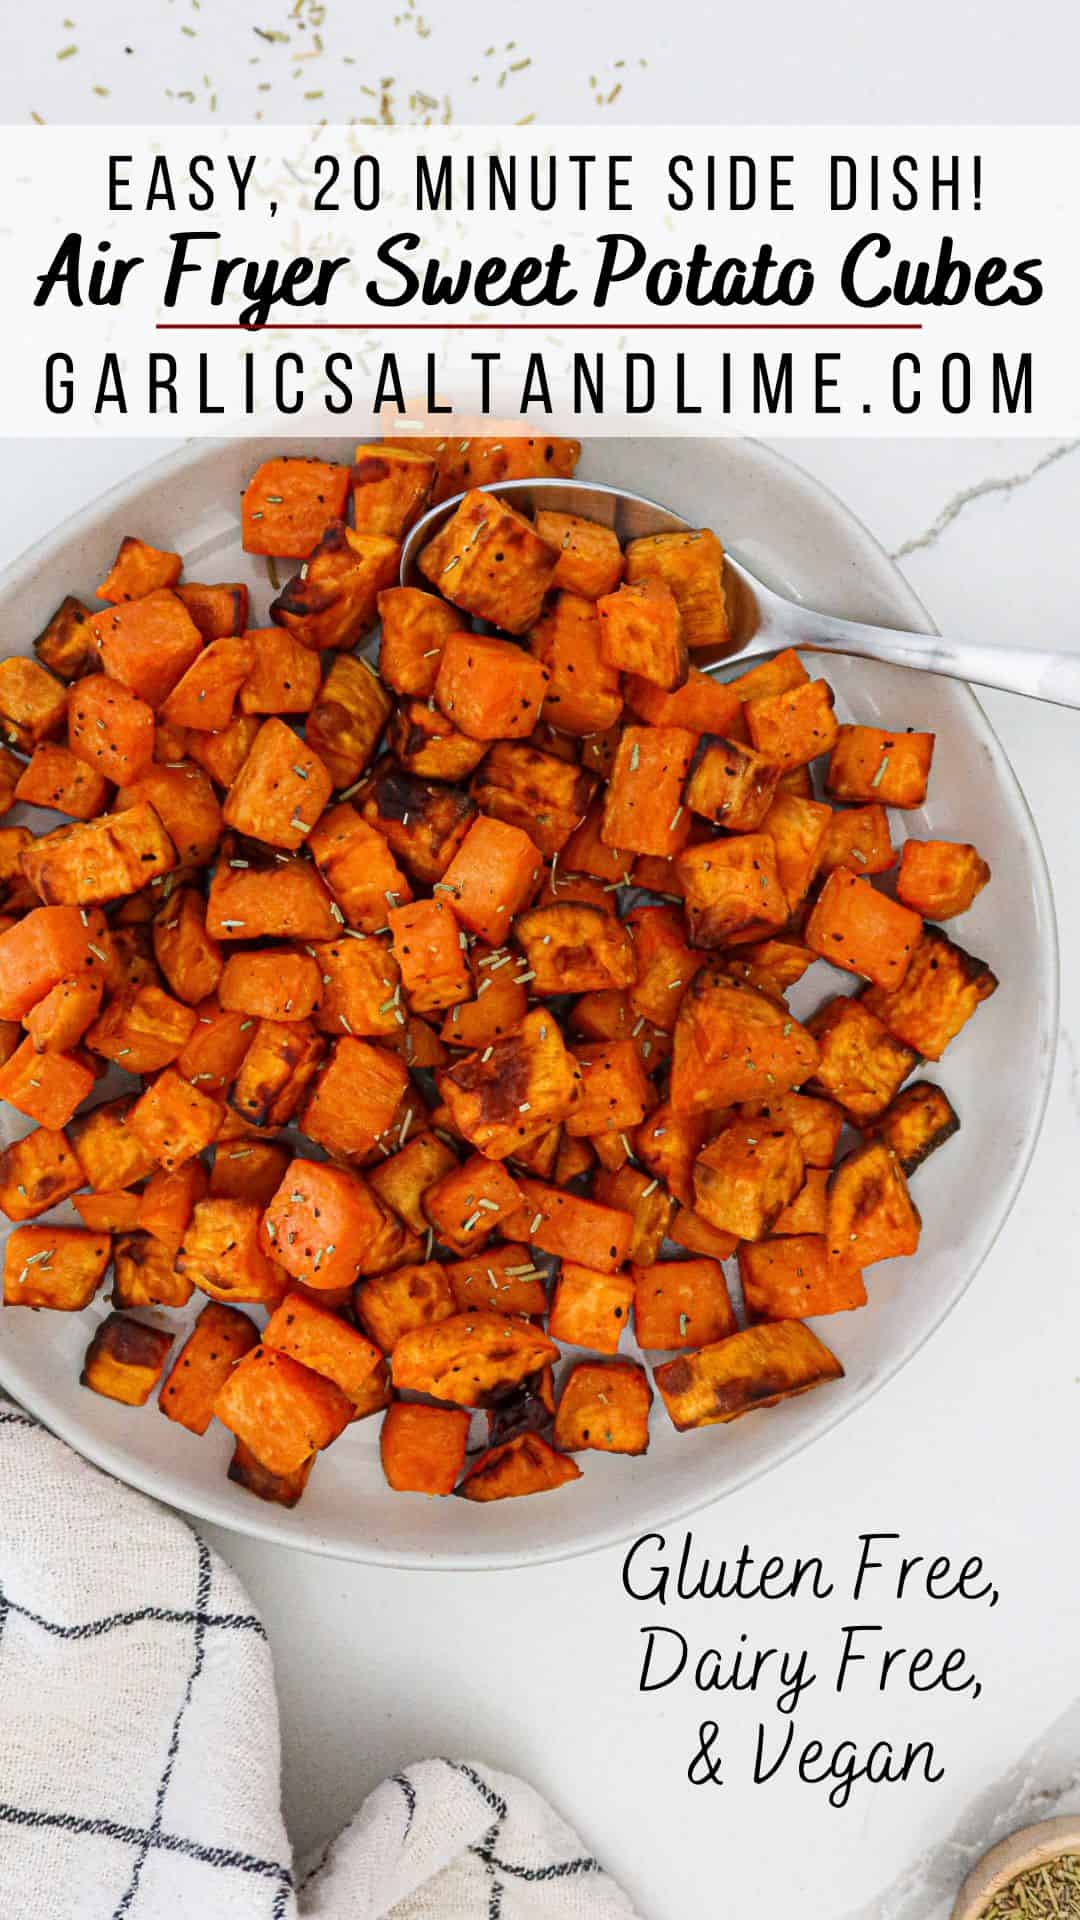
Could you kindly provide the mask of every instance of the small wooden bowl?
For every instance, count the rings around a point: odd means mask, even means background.
[[[1066,1853],[1080,1853],[1080,1815],[1072,1814],[1053,1818],[1019,1830],[994,1846],[979,1860],[963,1882],[952,1910],[951,1920],[979,1920],[992,1899],[1021,1874]]]

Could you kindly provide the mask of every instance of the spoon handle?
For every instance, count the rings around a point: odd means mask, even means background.
[[[783,643],[831,649],[1020,694],[1065,707],[1080,708],[1080,653],[948,640],[936,635],[911,633],[838,619],[807,610],[784,608]],[[754,638],[780,643],[779,620],[773,619]]]

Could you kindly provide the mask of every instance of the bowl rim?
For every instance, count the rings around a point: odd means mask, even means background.
[[[1052,1817],[1016,1830],[993,1845],[973,1866],[962,1883],[951,1911],[950,1920],[979,1920],[989,1903],[1017,1877],[1066,1853],[1080,1853],[1080,1812]]]
[[[645,1526],[676,1525],[758,1482],[834,1431],[899,1374],[922,1351],[970,1288],[1012,1214],[1043,1130],[1060,1035],[1060,941],[1052,886],[1044,846],[1027,797],[1005,750],[971,685],[953,683],[967,700],[972,733],[998,761],[1026,827],[1032,854],[1032,881],[1047,952],[1045,1018],[1049,1043],[1029,1136],[1010,1173],[1002,1205],[991,1231],[977,1243],[964,1286],[944,1303],[915,1344],[886,1363],[860,1386],[835,1399],[835,1411],[810,1433],[800,1434],[721,1488],[677,1499],[662,1521],[636,1520],[618,1503],[607,1525],[593,1525],[578,1539],[564,1544],[483,1550],[467,1554],[444,1547],[427,1550],[382,1544],[377,1536],[355,1542],[309,1530],[294,1535],[269,1513],[238,1514],[234,1506],[202,1489],[177,1493],[162,1472],[101,1437],[88,1440],[75,1416],[47,1405],[31,1384],[27,1387],[0,1343],[0,1387],[80,1455],[125,1484],[196,1519],[285,1548],[353,1562],[435,1573],[509,1571],[574,1559],[634,1540]],[[137,468],[26,549],[0,573],[0,596],[48,559],[54,547],[93,530],[110,508],[119,508],[133,491],[175,480],[207,459],[238,444],[233,438],[217,437],[185,442]],[[897,594],[909,606],[911,631],[937,632],[928,610],[882,544],[837,492],[786,455],[752,436],[739,436],[734,444],[827,504],[889,568]],[[738,655],[720,664],[720,671],[737,670]]]

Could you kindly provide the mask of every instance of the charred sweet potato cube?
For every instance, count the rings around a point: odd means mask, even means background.
[[[305,722],[305,738],[331,774],[335,787],[349,787],[368,765],[374,755],[391,712],[391,698],[367,661],[343,654],[333,662]]]
[[[231,1103],[236,1112],[253,1126],[270,1128],[286,1125],[295,1115],[326,1053],[327,1044],[309,1022],[285,1023],[259,1020],[249,1036],[249,1044],[232,1089]]]
[[[894,1155],[904,1175],[908,1177],[934,1152],[959,1130],[960,1121],[947,1096],[942,1089],[930,1082],[919,1081],[902,1090],[882,1115],[868,1124],[866,1131],[871,1137],[883,1141]]]
[[[466,779],[478,766],[487,749],[486,742],[471,739],[426,700],[412,699],[399,702],[388,729],[387,744],[398,763],[412,776],[450,781]]]
[[[489,1450],[467,1472],[456,1490],[459,1496],[476,1502],[486,1502],[512,1497],[521,1497],[555,1489],[581,1477],[581,1470],[569,1457],[558,1452],[538,1433],[525,1432]]]
[[[841,725],[831,752],[825,788],[830,797],[844,801],[912,809],[924,803],[935,741],[933,733],[892,732],[876,727]]]
[[[635,908],[626,921],[632,930],[635,958],[636,978],[629,991],[629,1003],[635,1014],[667,1032],[672,1032],[681,999],[695,973],[703,963],[703,956],[687,944],[682,915],[668,905]]]
[[[101,1103],[77,1117],[68,1130],[68,1139],[89,1184],[97,1192],[123,1191],[154,1171],[154,1161],[142,1143],[130,1130],[128,1119],[133,1103],[131,1096]]]
[[[891,1035],[929,1059],[937,1060],[982,1002],[995,992],[999,982],[986,963],[962,949],[939,928],[926,923],[915,946],[909,966],[900,985],[891,989],[875,984],[863,994],[866,1009],[884,1023]]]
[[[535,994],[579,993],[631,986],[635,977],[634,947],[624,927],[605,911],[582,903],[535,908],[518,916],[513,931],[526,957],[528,971],[534,974],[532,989]]]
[[[524,743],[506,741],[492,745],[472,784],[471,793],[482,812],[525,831],[546,860],[562,852],[587,811],[596,783],[580,767]]]
[[[217,1145],[208,1191],[215,1197],[252,1199],[264,1208],[268,1206],[287,1172],[292,1156],[290,1148],[272,1141],[240,1140]]]
[[[886,872],[894,865],[896,854],[890,837],[888,817],[884,807],[876,802],[865,806],[833,810],[823,841],[818,869],[820,875],[827,877],[838,867],[845,867],[854,872],[870,875]]]
[[[613,1171],[599,1170],[592,1184],[592,1198],[602,1205],[630,1214],[633,1220],[633,1232],[628,1254],[631,1264],[645,1267],[656,1261],[671,1224],[674,1203],[657,1178],[630,1166],[625,1166]]]
[[[99,912],[81,912],[73,906],[35,908],[0,935],[0,1020],[19,1021],[61,981],[70,978],[104,978],[108,960],[109,936],[105,919]]]
[[[831,1168],[845,1117],[833,1100],[795,1092],[786,1092],[742,1104],[738,1110],[738,1118],[789,1128],[796,1135],[806,1168]]]
[[[405,1334],[450,1318],[457,1310],[446,1267],[434,1261],[402,1265],[391,1271],[374,1275],[356,1284],[353,1293],[353,1310],[363,1330],[384,1353],[391,1353]]]
[[[379,671],[381,679],[401,695],[427,699],[433,694],[444,644],[448,634],[463,631],[465,624],[462,615],[438,597],[411,587],[391,586],[378,594],[378,611],[381,624]]]
[[[206,902],[202,892],[194,887],[183,887],[174,892],[153,922],[153,954],[170,990],[187,1005],[197,1005],[214,993],[222,974],[221,948],[206,930]]]
[[[412,1011],[420,1013],[446,1008],[470,997],[471,983],[455,915],[440,897],[390,909],[387,916],[395,958],[401,973],[401,984]]]
[[[883,1113],[916,1063],[917,1053],[894,1036],[861,999],[838,997],[825,1003],[808,1021],[807,1028],[817,1046],[819,1056],[811,1075],[805,1076],[807,1090],[837,1102],[858,1125]]]
[[[146,1232],[132,1231],[118,1235],[113,1246],[114,1280],[112,1299],[116,1306],[123,1308],[159,1305],[179,1308],[185,1305],[192,1295],[192,1284],[186,1276],[177,1273],[174,1266],[175,1250]]]
[[[476,741],[529,737],[536,726],[548,682],[547,670],[524,649],[507,640],[462,631],[445,637],[433,698],[458,730]]]
[[[681,1431],[730,1421],[754,1409],[773,1405],[843,1376],[843,1366],[808,1327],[797,1321],[787,1320],[750,1327],[693,1352],[678,1356],[654,1369],[654,1378],[675,1427]]]
[[[411,889],[382,834],[365,822],[351,805],[341,803],[324,813],[309,836],[309,849],[349,926],[370,934],[386,926],[387,905],[407,903],[412,897]]]
[[[270,845],[294,851],[301,846],[324,809],[332,791],[332,778],[323,763],[280,718],[266,719],[226,799],[222,815],[227,826]]]
[[[522,1197],[519,1187],[502,1164],[475,1152],[464,1162],[449,1169],[426,1189],[422,1203],[426,1221],[433,1229],[438,1240],[462,1256],[482,1245],[520,1209]]]
[[[832,816],[830,808],[821,802],[781,789],[776,794],[762,823],[762,830],[773,840],[779,881],[791,914],[800,906],[817,874],[825,838]]]
[[[624,584],[615,592],[609,592],[597,603],[601,656],[616,671],[636,676],[668,693],[683,686],[688,677],[689,663],[678,603],[666,582],[652,576],[634,585]]]
[[[75,819],[87,820],[102,812],[106,804],[108,791],[105,774],[90,767],[61,743],[45,742],[36,748],[30,761],[20,773],[12,797],[16,801],[57,811]]]
[[[565,590],[595,601],[615,591],[623,572],[623,557],[617,536],[613,529],[583,517],[541,508],[535,515],[535,531],[558,554],[557,564],[550,583],[552,590]]]
[[[191,729],[199,733],[225,731],[233,721],[235,701],[255,666],[256,650],[254,636],[247,631],[211,641],[196,658],[165,700],[161,709],[161,720],[167,725]]]
[[[310,557],[332,521],[344,519],[349,494],[350,468],[321,461],[280,456],[261,463],[243,493],[241,506],[243,546],[247,553],[302,560]]]
[[[566,1129],[573,1136],[597,1137],[609,1133],[617,1135],[639,1125],[653,1096],[636,1047],[631,1040],[616,1040],[574,1048],[574,1054],[581,1076],[577,1099],[566,1117]]]
[[[158,1169],[150,1178],[138,1199],[137,1227],[169,1248],[175,1256],[182,1241],[196,1204],[206,1196],[209,1184],[205,1167],[199,1159],[192,1157],[174,1170]]]
[[[484,1309],[507,1315],[539,1317],[547,1312],[547,1296],[544,1271],[533,1264],[528,1247],[515,1241],[485,1248],[471,1256],[446,1263],[442,1270],[449,1284],[456,1310]]]
[[[39,662],[64,682],[71,682],[100,670],[101,662],[92,631],[90,611],[74,596],[68,595],[63,600],[40,635],[34,640],[34,650]]]
[[[182,865],[186,868],[202,867],[212,859],[221,837],[222,821],[221,808],[206,772],[189,760],[177,765],[156,765],[148,769],[139,780],[121,790],[117,797],[117,806],[123,810],[150,806],[160,819]]]
[[[67,1052],[80,1041],[99,1010],[103,991],[103,982],[99,973],[90,973],[62,980],[24,1016],[24,1024],[37,1052]]]
[[[188,1082],[174,1068],[167,1068],[149,1085],[132,1108],[128,1123],[156,1162],[167,1172],[173,1172],[212,1143],[221,1127],[223,1112],[219,1102]]]
[[[304,1132],[330,1155],[347,1160],[362,1160],[374,1154],[382,1137],[388,1137],[409,1084],[408,1070],[397,1056],[367,1041],[346,1037],[335,1041],[331,1057],[320,1073],[300,1120]]]
[[[974,845],[936,840],[922,841],[908,839],[903,845],[896,885],[897,897],[906,906],[932,921],[949,918],[968,910],[991,876],[988,864],[982,859]]]
[[[450,1047],[482,1052],[487,1046],[496,1044],[518,1029],[528,1012],[528,986],[513,969],[526,964],[505,948],[490,948],[476,941],[469,951],[468,961],[472,984],[472,998],[449,1009],[442,1024],[441,1038]]]
[[[371,1186],[381,1201],[416,1233],[426,1233],[428,1224],[422,1206],[423,1195],[432,1183],[456,1165],[456,1156],[452,1149],[432,1131],[424,1130],[411,1138],[395,1153],[372,1168],[369,1178]]]
[[[130,1406],[143,1406],[160,1380],[173,1337],[171,1333],[145,1324],[122,1312],[113,1312],[97,1327],[86,1351],[79,1383],[101,1395]]]
[[[265,1242],[291,1277],[318,1291],[351,1285],[360,1273],[370,1271],[368,1251],[385,1224],[385,1211],[363,1177],[340,1167],[298,1158],[291,1162],[266,1210],[264,1225]]]
[[[296,1506],[306,1487],[316,1455],[312,1452],[298,1468],[287,1474],[273,1474],[242,1440],[236,1439],[227,1474],[228,1479],[261,1500],[291,1509]]]
[[[745,1240],[760,1240],[768,1234],[778,1216],[798,1193],[804,1181],[804,1161],[795,1131],[773,1122],[734,1119],[712,1138],[700,1154],[694,1168],[694,1208],[708,1223]]]
[[[429,887],[442,877],[477,811],[474,800],[460,790],[416,779],[399,768],[385,755],[372,772],[358,796],[358,808],[364,820],[383,835],[394,855],[417,881]]]
[[[363,1406],[370,1391],[371,1376],[381,1370],[382,1356],[379,1349],[336,1314],[299,1291],[290,1291],[272,1313],[263,1335],[264,1345],[280,1350],[318,1374],[333,1381],[354,1405]]]
[[[321,678],[319,658],[289,633],[278,627],[249,630],[246,636],[251,645],[253,656],[252,667],[238,695],[239,711],[245,715],[306,714],[311,710],[319,692]]]
[[[108,1234],[55,1226],[18,1226],[9,1234],[4,1251],[3,1299],[5,1304],[63,1311],[78,1311],[89,1305],[111,1260],[111,1243]]]
[[[789,1015],[786,1009],[751,987],[730,982],[717,967],[699,971],[681,1004],[675,1028],[671,1099],[675,1110],[686,1112],[721,1108],[739,1101],[772,1096],[806,1081],[818,1063],[818,1047],[812,1033]]]
[[[692,811],[735,832],[750,832],[762,826],[776,793],[781,771],[779,765],[753,748],[706,733],[699,741],[691,762],[685,788],[685,802]]]
[[[456,1314],[405,1333],[394,1347],[391,1363],[394,1386],[400,1391],[413,1391],[466,1408],[496,1405],[523,1382],[559,1357],[555,1344],[525,1320],[479,1310]]]
[[[58,1052],[39,1053],[29,1035],[0,1069],[0,1098],[42,1126],[54,1130],[62,1130],[94,1087],[94,1074],[81,1059],[70,1053]]]
[[[0,728],[9,744],[28,754],[44,741],[58,737],[64,730],[69,695],[66,687],[36,661],[19,656],[0,660]]]
[[[336,937],[343,919],[317,869],[306,859],[271,854],[264,842],[227,837],[222,846],[221,855],[211,881],[207,905],[207,931],[221,941],[274,937],[306,941],[322,941]]]
[[[113,604],[142,597],[155,589],[174,587],[182,570],[182,560],[180,554],[158,549],[144,541],[129,536],[122,539],[111,569],[96,590],[97,597]]]
[[[646,1169],[684,1205],[691,1206],[693,1197],[692,1168],[706,1137],[708,1114],[675,1110],[670,1101],[666,1099],[653,1108],[633,1137],[634,1153]]]
[[[746,699],[743,707],[747,725],[753,745],[786,773],[831,750],[837,738],[838,726],[833,710],[834,695],[826,680],[815,680],[782,692]]]
[[[191,729],[184,729],[185,750],[191,761],[221,787],[228,788],[237,776],[250,750],[261,724],[257,715],[236,715],[221,732],[201,733]],[[159,724],[158,737],[160,743],[164,729]]]
[[[193,1010],[154,986],[143,986],[112,999],[86,1033],[86,1044],[90,1051],[118,1064],[131,1073],[148,1074],[170,1065],[184,1049],[194,1029],[197,1017]]]
[[[530,650],[549,676],[541,710],[544,723],[574,737],[605,731],[618,720],[623,705],[617,668],[602,656],[599,619],[596,602],[573,593],[561,592],[549,603],[529,635]]]
[[[871,1140],[841,1160],[830,1180],[827,1203],[827,1247],[829,1263],[841,1272],[864,1268],[879,1261],[917,1252],[922,1222],[908,1192],[907,1181],[896,1157],[883,1140]]]
[[[175,849],[154,808],[146,804],[136,804],[113,814],[58,829],[38,839],[22,856],[23,871],[40,899],[47,905],[99,905],[133,894],[155,878],[171,871],[178,864]]]
[[[557,1020],[541,1008],[528,1014],[515,1032],[456,1062],[439,1074],[437,1084],[458,1133],[490,1160],[502,1160],[515,1152],[537,1131],[567,1117],[578,1095],[578,1069],[564,1044]]]
[[[248,625],[248,589],[246,584],[238,582],[207,584],[198,581],[177,585],[175,590],[203,638],[208,643],[218,640],[243,635]]]
[[[224,1012],[214,998],[210,997],[195,1008],[196,1022],[188,1041],[175,1064],[183,1077],[212,1094],[222,1094],[232,1085],[251,1043],[253,1023],[239,1015]]]
[[[226,1302],[250,1302],[275,1305],[283,1292],[285,1278],[279,1265],[266,1256],[260,1243],[261,1210],[255,1202],[210,1196],[197,1202],[175,1260],[176,1270],[204,1294]]]
[[[480,815],[473,821],[439,885],[452,907],[455,920],[495,948],[505,939],[515,915],[534,890],[542,864],[540,852],[527,833],[503,821]]]
[[[639,1345],[644,1351],[671,1350],[697,1346],[726,1337],[735,1331],[737,1324],[722,1267],[713,1257],[688,1260],[671,1260],[632,1267],[635,1334]]]
[[[259,1018],[281,1021],[307,1020],[319,1005],[322,991],[320,971],[314,959],[304,952],[268,949],[231,954],[225,961],[218,989],[219,1002],[225,1010],[241,1012]]]
[[[637,1455],[647,1452],[649,1419],[652,1395],[644,1369],[633,1361],[623,1360],[608,1362],[579,1362],[570,1370],[564,1382],[556,1414],[554,1437],[556,1446],[567,1453],[588,1449]]]
[[[512,634],[525,634],[535,623],[559,559],[529,521],[489,493],[474,490],[467,492],[452,517],[420,552],[418,563],[421,573],[451,604]]]
[[[713,840],[684,849],[676,862],[685,891],[687,925],[694,946],[717,949],[733,943],[755,940],[783,926],[788,918],[787,900],[778,875],[775,844],[767,832],[741,834],[728,840]]]
[[[682,798],[686,778],[697,743],[696,736],[683,728],[626,726],[621,737],[604,802],[602,840],[609,847],[631,852],[667,857],[679,852],[686,842],[691,823]]]
[[[5,1148],[0,1155],[0,1209],[10,1221],[19,1222],[31,1219],[71,1196],[84,1183],[85,1175],[62,1130],[37,1127]]]
[[[839,968],[863,976],[882,989],[900,988],[920,939],[921,916],[875,889],[870,881],[841,866],[829,876],[805,926],[804,935],[807,946]]]
[[[351,474],[354,523],[359,532],[389,536],[397,542],[426,511],[437,472],[437,459],[429,451],[389,442],[356,447]]]
[[[215,1400],[237,1361],[259,1344],[258,1332],[249,1317],[240,1310],[211,1301],[203,1308],[192,1331],[182,1347],[159,1394],[159,1411],[197,1435],[205,1434],[213,1417]]]
[[[435,454],[438,469],[432,503],[437,504],[472,486],[494,485],[501,481],[520,478],[560,479],[572,477],[581,453],[581,443],[577,440],[538,436],[503,439],[492,437],[417,439],[410,436],[408,446]]]
[[[394,1491],[440,1496],[451,1494],[464,1465],[470,1418],[466,1410],[395,1401],[387,1409],[380,1435],[380,1453],[386,1481]]]
[[[261,1344],[239,1359],[220,1387],[214,1401],[214,1414],[256,1454],[256,1458],[274,1475],[297,1473],[309,1456],[333,1443],[353,1417],[353,1404],[335,1383],[316,1373],[281,1350]]]
[[[336,1036],[344,1032],[361,1038],[396,1035],[403,1027],[405,1016],[400,1004],[400,971],[391,950],[381,941],[361,935],[317,945],[312,955],[318,971],[320,997],[315,1020],[320,1031]]]
[[[271,605],[271,618],[293,636],[294,640],[315,654],[325,650],[350,650],[376,625],[378,594],[395,583],[401,550],[398,540],[374,531],[349,529],[341,520],[330,524],[313,552]]]
[[[545,1183],[522,1177],[517,1181],[523,1196],[522,1209],[505,1228],[509,1235],[560,1258],[576,1259],[602,1272],[615,1272],[626,1263],[634,1235],[634,1220],[630,1213],[580,1197]]]
[[[170,589],[158,589],[139,599],[123,603],[91,618],[90,626],[106,673],[157,710],[197,657],[203,646],[202,636],[181,600]]]
[[[776,1322],[799,1321],[805,1317],[857,1309],[865,1305],[867,1297],[860,1270],[850,1266],[841,1268],[829,1259],[824,1234],[807,1233],[740,1246],[738,1254],[740,1275],[746,1309],[752,1321]]]
[[[724,551],[715,534],[707,530],[649,535],[629,542],[625,556],[625,579],[632,586],[648,578],[659,578],[670,588],[679,606],[685,643],[691,651],[725,645],[730,635],[723,582]]]
[[[617,1351],[622,1332],[629,1323],[634,1294],[633,1280],[630,1275],[605,1273],[568,1261],[563,1261],[556,1283],[549,1318],[549,1331],[552,1337],[566,1344],[588,1348],[603,1354],[613,1354]]]

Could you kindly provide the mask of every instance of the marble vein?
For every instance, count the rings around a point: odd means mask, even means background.
[[[1080,440],[1075,438],[1058,444],[1041,457],[1031,468],[1012,475],[987,478],[959,491],[948,500],[934,521],[922,533],[907,540],[891,553],[890,558],[898,561],[918,551],[934,546],[956,519],[975,501],[996,494],[1009,495],[1026,486],[1039,474],[1080,448]]]

